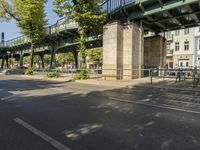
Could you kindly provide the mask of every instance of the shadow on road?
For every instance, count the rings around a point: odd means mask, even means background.
[[[98,86],[80,85],[77,91],[73,89],[74,83],[47,81],[8,80],[0,80],[1,85],[0,94],[4,97],[13,96],[15,99],[11,101],[7,101],[10,105],[11,108],[17,106],[18,111],[16,115],[26,121],[48,134],[53,136],[67,145],[70,145],[72,149],[81,150],[92,150],[96,149],[101,150],[156,150],[166,150],[170,149],[183,150],[198,150],[200,147],[199,123],[200,123],[199,115],[160,107],[155,107],[152,105],[169,105],[175,108],[185,108],[187,105],[177,100],[176,102],[167,97],[171,94],[175,94],[183,97],[183,91],[155,88],[149,87],[145,85],[137,86],[130,88],[112,88],[104,90],[97,90],[103,87]],[[49,93],[45,91],[42,95],[22,95],[12,95],[13,93],[21,91],[24,92],[31,92],[34,90],[38,90],[42,91],[50,88],[61,88],[61,90],[53,90]],[[188,98],[195,96],[199,96],[190,91],[184,91]],[[187,104],[188,109],[194,110],[194,108]],[[187,99],[181,101],[188,102]],[[196,110],[200,110],[199,106]]]

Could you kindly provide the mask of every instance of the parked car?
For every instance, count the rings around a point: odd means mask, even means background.
[[[27,68],[23,67],[21,68],[15,68],[7,69],[2,71],[3,74],[8,75],[20,74],[24,74],[25,73],[25,69]]]

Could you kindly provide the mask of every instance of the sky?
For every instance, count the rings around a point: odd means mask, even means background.
[[[3,32],[5,33],[5,40],[7,40],[17,37],[21,35],[20,30],[16,25],[14,21],[12,20],[13,21],[5,22],[0,22],[0,33]],[[53,12],[53,6],[52,4],[53,0],[48,0],[46,7],[46,11],[47,17],[46,17],[48,21],[48,25],[52,25],[55,24],[59,17]]]

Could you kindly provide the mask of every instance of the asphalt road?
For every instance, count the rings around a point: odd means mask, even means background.
[[[24,79],[19,76],[0,76],[0,150],[200,150],[200,93],[197,91],[186,91],[155,88],[149,87],[144,85],[129,89],[125,88],[108,87],[82,84],[78,83],[52,81],[30,80]]]

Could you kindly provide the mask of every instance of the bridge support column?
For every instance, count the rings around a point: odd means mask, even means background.
[[[118,79],[122,78],[123,64],[123,26],[118,22],[113,22],[115,23],[111,23],[104,26],[103,45],[103,75],[107,76],[106,78],[114,79]]]
[[[164,68],[166,64],[166,41],[164,37],[160,36],[152,36],[154,37],[149,37],[145,38],[144,43],[144,64],[145,68],[157,68],[159,67]]]
[[[5,58],[6,62],[6,67],[8,70],[9,66],[9,59],[7,58]]]
[[[3,57],[2,60],[1,69],[4,69],[5,57]]]
[[[127,79],[130,80],[135,78],[139,78],[142,76],[143,58],[143,51],[144,41],[143,30],[138,27],[139,26],[133,23],[129,23],[131,24],[124,26],[123,39],[123,79]]]
[[[142,75],[141,70],[141,69],[143,65],[143,49],[144,43],[143,32],[136,24],[132,23],[127,25],[123,25],[118,22],[114,22],[116,23],[107,24],[104,28],[103,45],[103,73],[104,75],[114,79],[132,79],[136,77],[140,77]]]
[[[76,51],[71,52],[73,53],[75,64],[76,69],[80,68],[79,67],[78,63],[79,65],[78,60],[78,52]]]
[[[20,67],[23,67],[23,61],[24,55],[21,51],[20,55],[19,64]]]
[[[53,44],[52,47],[51,54],[50,67],[51,69],[55,67],[55,52],[56,54],[55,48],[55,44]]]
[[[42,66],[43,70],[45,68],[44,61],[44,54],[40,54],[39,56],[41,61]]]

